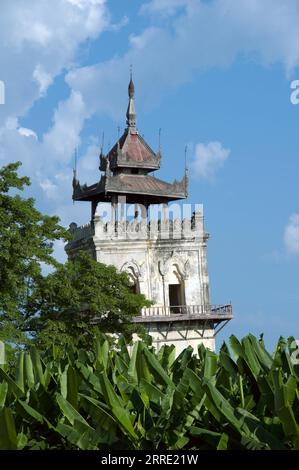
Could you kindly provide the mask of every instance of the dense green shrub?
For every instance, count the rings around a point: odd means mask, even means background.
[[[0,367],[0,449],[7,449],[239,449],[299,449],[299,418],[298,367],[291,358],[298,357],[291,340],[280,339],[273,356],[267,352],[262,341],[250,335],[239,342],[233,335],[230,339],[231,354],[227,346],[223,345],[218,355],[200,346],[196,357],[191,349],[187,349],[176,359],[174,347],[164,347],[157,353],[140,342],[135,344],[130,355],[123,338],[114,346],[105,336],[97,340],[92,353],[70,347],[59,359],[55,354],[55,348],[40,356],[35,350],[20,353],[15,374],[11,373],[6,365]]]

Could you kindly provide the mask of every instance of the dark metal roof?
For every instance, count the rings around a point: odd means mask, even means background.
[[[144,162],[155,157],[155,154],[141,137],[139,134],[128,133],[123,145],[121,149],[124,154],[128,156],[132,160],[138,162]]]
[[[164,181],[148,175],[119,174],[108,179],[106,187],[106,191],[126,192],[127,193],[131,192],[141,194],[141,193],[148,194],[160,194],[166,196],[178,196],[185,198],[186,194],[184,180],[181,182],[175,182],[171,184]]]
[[[73,200],[88,200],[107,201],[111,200],[111,194],[124,194],[128,195],[130,199],[138,197],[145,199],[150,196],[151,203],[160,203],[158,201],[183,199],[186,198],[186,192],[187,182],[185,176],[181,182],[175,181],[171,184],[164,181],[148,175],[118,174],[119,175],[102,176],[100,182],[91,186],[83,185],[81,186],[78,180],[74,180],[74,185]]]
[[[127,128],[124,133],[108,153],[107,156],[101,156],[101,163],[100,170],[105,171],[109,161],[110,169],[114,169],[123,167],[130,168],[142,168],[147,171],[154,171],[160,168],[160,155],[155,153],[142,137],[137,133],[139,132]]]
[[[144,204],[157,204],[185,198],[187,197],[188,178],[186,172],[183,180],[179,182],[175,180],[172,184],[148,175],[148,173],[158,170],[160,166],[161,157],[160,152],[155,153],[136,129],[136,115],[134,101],[134,85],[131,79],[129,86],[129,103],[127,115],[127,127],[122,135],[111,149],[105,157],[101,150],[100,161],[100,170],[105,172],[98,183],[90,186],[80,184],[74,173],[73,186],[73,199],[79,201],[108,202],[114,200],[116,194],[125,195],[128,203],[140,202]]]

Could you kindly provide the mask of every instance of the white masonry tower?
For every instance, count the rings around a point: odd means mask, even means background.
[[[67,254],[71,258],[81,249],[89,250],[97,261],[114,266],[120,271],[126,271],[131,279],[133,289],[153,302],[151,307],[143,309],[134,321],[143,324],[153,339],[153,344],[158,349],[165,344],[175,344],[177,354],[190,345],[196,350],[199,343],[203,343],[211,349],[215,350],[215,335],[232,317],[232,305],[212,306],[210,302],[207,260],[207,247],[208,235],[205,231],[202,211],[198,207],[187,218],[179,215],[184,212],[184,204],[168,203],[187,199],[188,180],[186,171],[182,181],[167,183],[151,175],[160,168],[161,156],[160,149],[156,154],[137,131],[134,98],[134,85],[131,77],[129,85],[129,102],[127,112],[127,126],[123,134],[107,154],[100,153],[100,170],[103,172],[99,181],[91,186],[81,185],[74,173],[73,186],[73,200],[78,201],[91,201],[91,222],[80,228],[74,223],[69,227],[74,239],[66,245]],[[109,219],[101,216],[103,203],[109,203],[110,211]]]

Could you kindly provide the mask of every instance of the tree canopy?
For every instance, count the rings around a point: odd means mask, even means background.
[[[34,342],[42,348],[50,344],[76,343],[81,346],[87,346],[91,338],[99,330],[112,333],[119,332],[129,336],[136,328],[130,323],[133,316],[138,315],[142,306],[150,304],[143,295],[134,294],[131,289],[129,279],[125,273],[118,273],[114,267],[98,263],[87,253],[82,253],[64,265],[57,262],[53,255],[53,243],[58,239],[66,240],[70,237],[69,232],[60,225],[58,217],[45,215],[38,211],[32,198],[22,198],[18,192],[31,184],[29,178],[18,176],[20,162],[8,164],[0,170],[0,340],[5,340],[11,344],[22,347]],[[42,270],[43,262],[51,266],[55,271],[45,276]]]
[[[78,256],[57,268],[55,272],[42,279],[28,300],[28,308],[34,317],[31,322],[32,330],[36,332],[38,341],[50,345],[56,342],[61,342],[61,335],[65,338],[63,342],[77,344],[88,349],[94,336],[100,331],[108,333],[123,333],[127,338],[131,338],[131,333],[139,329],[131,323],[133,317],[139,315],[142,307],[150,304],[143,295],[132,293],[130,282],[126,273],[119,273],[114,266],[108,266],[96,261],[87,253],[81,252]]]
[[[24,334],[24,323],[29,313],[26,308],[28,293],[33,289],[40,278],[42,270],[41,264],[45,263],[54,267],[58,264],[53,255],[53,241],[61,239],[66,239],[68,235],[66,230],[59,224],[59,218],[42,214],[35,207],[35,202],[33,198],[22,198],[16,190],[23,191],[25,187],[30,185],[29,177],[20,177],[17,173],[21,163],[17,162],[6,165],[0,169],[0,339],[8,339],[13,343],[26,342]]]

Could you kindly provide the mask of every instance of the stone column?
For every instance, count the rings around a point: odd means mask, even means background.
[[[126,215],[125,211],[126,207],[126,197],[124,196],[118,196],[117,213],[118,217],[117,224],[117,237],[122,239],[126,238],[127,233],[126,228]]]
[[[134,219],[136,219],[137,221],[139,214],[139,206],[136,202],[134,205]]]
[[[111,227],[112,235],[114,238],[115,234],[116,216],[117,204],[117,196],[115,195],[112,196],[111,207]]]
[[[146,239],[147,237],[147,207],[143,205],[141,205],[141,229],[140,236],[142,239]]]
[[[118,196],[118,205],[119,217],[119,221],[124,222],[126,219],[125,213],[126,203],[126,197],[124,196]]]
[[[142,220],[147,220],[147,207],[143,205],[141,205],[141,214]]]
[[[163,220],[167,220],[168,218],[168,205],[167,203],[163,203]]]
[[[165,277],[166,276],[162,275],[162,279],[163,295],[163,303],[164,311],[164,315],[166,315],[171,312],[170,311],[169,308],[167,311],[167,305],[166,292],[166,288]]]
[[[202,214],[200,210],[198,209],[197,208],[193,215],[192,219],[193,225],[192,229],[193,227],[194,233],[196,238],[203,238],[204,234],[204,219]]]
[[[161,238],[164,239],[168,239],[169,237],[169,220],[168,205],[167,203],[163,203],[163,210],[161,224]]]

